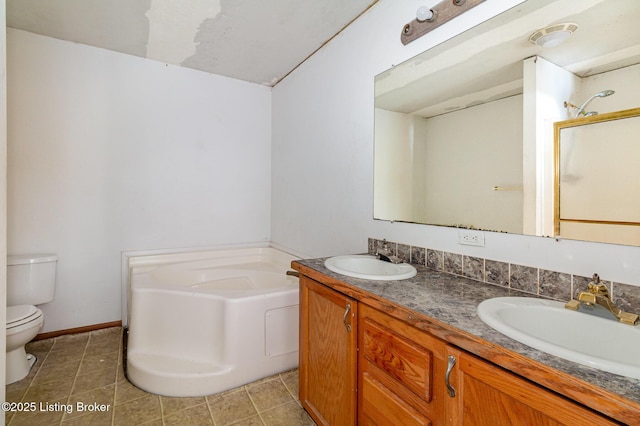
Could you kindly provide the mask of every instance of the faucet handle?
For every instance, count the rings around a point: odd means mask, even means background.
[[[594,274],[591,282],[589,282],[587,287],[589,292],[595,295],[603,296],[605,297],[609,297],[608,289],[605,285],[600,283],[600,279],[597,273]]]
[[[588,286],[588,291],[593,294],[608,297],[608,288],[603,284],[599,284],[589,283]]]

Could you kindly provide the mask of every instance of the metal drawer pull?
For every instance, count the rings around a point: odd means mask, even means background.
[[[447,387],[447,391],[450,397],[455,397],[456,393],[455,388],[451,385],[450,380],[450,375],[456,363],[456,359],[454,356],[450,355],[448,357],[448,361],[445,379],[445,383]]]
[[[299,277],[299,272],[297,271],[288,270],[287,272],[286,270],[286,275],[289,276]]]
[[[343,322],[348,332],[352,331],[351,330],[351,326],[347,321],[348,314],[349,314],[351,310],[351,306],[350,303],[347,303],[346,305],[346,309],[343,316]]]

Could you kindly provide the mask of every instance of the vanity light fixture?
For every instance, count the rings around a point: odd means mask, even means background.
[[[530,42],[544,48],[549,48],[554,47],[564,42],[578,29],[578,25],[574,23],[559,23],[538,30],[531,34],[529,38]]]
[[[405,25],[402,30],[401,35],[401,42],[405,45],[447,22],[486,0],[444,0],[431,8],[423,6],[417,10],[416,19]]]

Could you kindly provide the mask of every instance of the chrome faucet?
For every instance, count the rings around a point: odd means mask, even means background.
[[[394,255],[391,249],[389,249],[386,239],[384,239],[382,248],[377,250],[375,254],[378,259],[384,261],[389,262],[395,264],[403,263],[401,259]]]
[[[583,291],[578,294],[578,300],[572,300],[565,305],[566,309],[578,310],[582,305],[592,309],[597,306],[601,306],[615,316],[620,322],[631,325],[636,325],[640,323],[640,317],[636,314],[626,312],[614,305],[610,298],[606,285],[600,283],[599,275],[594,273],[592,281],[588,283],[587,291]]]

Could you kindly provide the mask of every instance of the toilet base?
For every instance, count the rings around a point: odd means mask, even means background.
[[[37,360],[36,356],[26,353],[24,346],[23,346],[6,353],[6,379],[5,384],[7,385],[19,381],[26,377]]]

